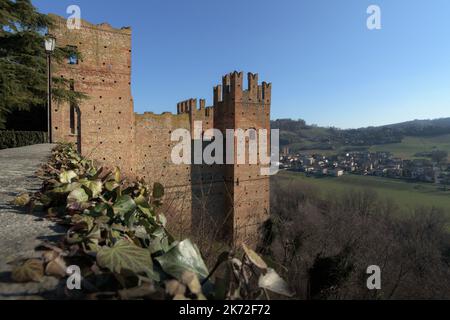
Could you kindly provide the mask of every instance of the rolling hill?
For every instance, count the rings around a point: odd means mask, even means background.
[[[281,119],[270,122],[273,129],[280,129],[280,143],[281,147],[287,146],[293,152],[318,152],[326,154],[355,150],[386,151],[392,152],[396,156],[403,158],[413,158],[422,153],[430,152],[434,150],[442,150],[450,153],[450,118],[441,118],[443,119],[425,120],[416,120],[400,123],[376,127],[371,127],[355,129],[342,129],[331,127],[321,127],[313,125],[309,125],[303,120]]]

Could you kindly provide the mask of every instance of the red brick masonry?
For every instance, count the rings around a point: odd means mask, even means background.
[[[158,115],[152,113],[134,114],[131,92],[131,28],[114,29],[108,24],[93,25],[83,20],[81,30],[71,30],[66,27],[66,20],[54,15],[56,23],[50,32],[57,37],[57,46],[76,46],[82,56],[77,64],[61,63],[54,67],[56,75],[73,81],[74,89],[85,93],[90,97],[77,106],[54,101],[52,113],[52,130],[55,141],[69,141],[77,143],[82,154],[108,166],[120,166],[126,173],[143,177],[151,183],[157,181],[164,184],[167,191],[165,206],[172,224],[177,226],[177,231],[187,234],[203,226],[209,221],[222,231],[222,235],[233,241],[255,243],[261,235],[259,228],[269,218],[269,177],[260,175],[261,165],[174,165],[171,160],[172,149],[176,142],[171,142],[171,134],[175,129],[184,128],[192,132],[194,121],[202,121],[203,130],[214,128],[221,130],[225,136],[225,129],[270,129],[271,84],[258,82],[258,75],[249,73],[247,91],[243,85],[243,73],[234,72],[223,77],[222,84],[214,88],[214,104],[207,108],[205,100],[191,99],[177,104],[177,114],[165,113]]]

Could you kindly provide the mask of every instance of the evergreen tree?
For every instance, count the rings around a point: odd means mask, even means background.
[[[0,129],[4,128],[7,115],[16,110],[36,110],[40,108],[45,108],[47,101],[47,65],[44,41],[45,34],[52,22],[49,16],[39,13],[29,0],[0,0]],[[56,77],[52,79],[53,85],[52,95],[56,99],[77,103],[86,96],[78,92],[69,91],[69,85],[66,80]],[[57,48],[53,56],[58,62],[74,53],[65,48]]]

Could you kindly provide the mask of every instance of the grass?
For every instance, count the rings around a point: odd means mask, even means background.
[[[387,144],[371,146],[365,147],[371,152],[384,151],[391,152],[396,157],[404,159],[417,159],[416,154],[422,152],[430,152],[434,150],[441,150],[448,151],[449,155],[448,159],[450,162],[450,134],[431,137],[405,137],[401,143]],[[308,153],[312,154],[316,153],[325,155],[327,156],[339,153],[343,153],[346,149],[354,148],[356,146],[337,146],[335,150],[324,150],[310,149],[301,151],[301,153]],[[365,148],[363,147],[356,147],[359,148]]]
[[[450,153],[450,134],[431,137],[405,137],[401,143],[389,144],[373,146],[368,149],[372,152],[381,151],[386,151],[391,152],[397,157],[404,159],[411,159],[416,158],[416,154],[420,152],[430,152],[435,149],[447,151]],[[449,157],[450,162],[450,156]]]
[[[320,178],[308,177],[302,173],[283,171],[277,175],[276,179],[298,179],[303,181],[307,184],[314,186],[321,192],[321,196],[325,197],[331,193],[342,193],[354,189],[368,188],[374,191],[383,199],[392,199],[401,207],[411,209],[418,206],[432,206],[445,209],[450,214],[450,191],[442,191],[436,185],[424,183],[418,183],[386,178],[375,177],[371,176],[347,175],[338,178],[330,177],[324,177]]]

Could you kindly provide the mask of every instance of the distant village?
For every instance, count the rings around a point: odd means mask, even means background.
[[[442,165],[425,158],[406,160],[394,157],[390,152],[353,151],[330,156],[319,154],[309,154],[305,153],[291,154],[284,151],[280,159],[280,169],[303,172],[309,176],[314,176],[318,177],[325,176],[340,177],[349,174],[366,175],[398,179],[412,180],[416,181],[441,184],[450,185],[450,164]]]

